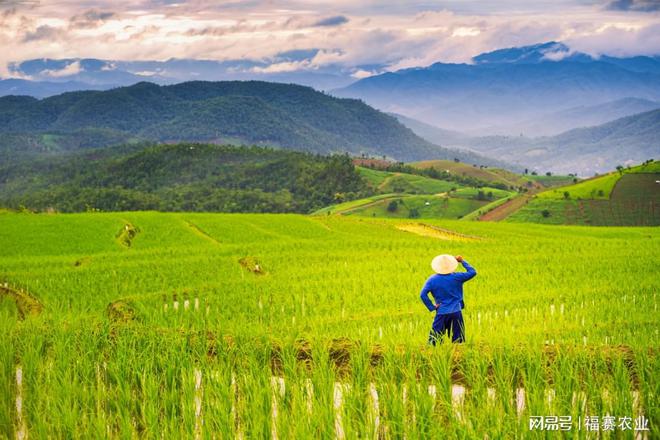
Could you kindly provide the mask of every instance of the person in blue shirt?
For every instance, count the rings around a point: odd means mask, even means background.
[[[423,287],[420,294],[421,299],[429,311],[436,313],[429,336],[429,344],[435,346],[438,338],[444,334],[451,336],[453,342],[465,342],[465,332],[462,311],[464,307],[463,294],[463,283],[473,278],[477,274],[476,270],[461,257],[444,254],[435,257],[432,261],[431,266],[436,273],[428,278]],[[455,272],[459,262],[463,265],[467,272]],[[428,297],[431,292],[434,302]]]

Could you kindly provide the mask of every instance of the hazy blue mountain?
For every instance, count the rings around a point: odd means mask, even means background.
[[[563,44],[555,41],[528,46],[501,49],[479,55],[473,58],[474,64],[504,64],[508,63],[515,64],[534,64],[547,61],[567,60],[576,61],[592,61],[591,57],[585,54],[575,53],[571,52],[570,48]]]
[[[97,147],[141,140],[164,142],[197,141],[222,143],[267,145],[319,153],[345,152],[383,156],[404,161],[438,158],[457,158],[470,163],[502,165],[499,161],[487,159],[473,153],[441,148],[419,137],[391,116],[380,112],[357,100],[335,98],[308,87],[255,81],[211,82],[196,81],[167,86],[144,82],[132,86],[103,91],[70,92],[40,100],[25,96],[7,96],[0,99],[0,155],[4,150],[8,157],[19,151],[43,152]]]
[[[401,123],[412,130],[416,134],[426,140],[434,144],[442,146],[449,145],[457,145],[466,144],[469,139],[469,136],[459,132],[442,128],[411,118],[395,113],[391,113],[391,115],[398,119]]]
[[[66,59],[35,59],[12,63],[8,67],[11,76],[23,80],[4,87],[0,79],[0,96],[10,94],[46,97],[66,91],[95,89],[96,90],[132,85],[142,81],[148,81],[163,85],[194,80],[216,81],[221,80],[261,80],[273,82],[292,83],[311,86],[319,90],[328,90],[348,85],[355,81],[351,74],[358,70],[380,70],[385,66],[377,65],[356,66],[348,69],[338,65],[331,65],[304,69],[305,63],[310,63],[317,54],[319,49],[285,51],[267,59],[253,60],[228,60],[222,61],[187,59],[171,59],[164,61],[128,61],[70,58]],[[293,71],[277,69],[279,66],[287,63],[297,63],[304,67]],[[68,83],[58,89],[52,83]]]
[[[428,141],[446,147],[473,151],[530,169],[545,172],[550,171],[563,174],[576,173],[582,176],[586,176],[609,171],[617,166],[643,162],[648,159],[660,157],[660,108],[607,122],[596,126],[569,130],[554,136],[535,137],[496,135],[473,137],[453,131],[440,128],[406,117],[396,115],[400,122]]]
[[[24,95],[39,98],[51,96],[67,92],[81,90],[98,90],[110,88],[110,86],[93,85],[77,81],[56,82],[46,81],[34,81],[12,78],[8,79],[0,80],[0,96],[15,95]]]
[[[629,97],[593,105],[585,105],[546,114],[505,127],[491,127],[484,130],[493,134],[520,133],[524,135],[531,133],[538,136],[552,136],[574,128],[577,121],[584,126],[596,126],[620,118],[660,108],[660,102]]]
[[[639,72],[660,73],[660,57],[658,56],[653,57],[643,56],[639,56],[628,58],[618,58],[607,56],[601,56],[598,60],[619,66],[628,70]]]
[[[591,106],[627,98],[660,101],[660,77],[658,57],[639,57],[624,59],[609,57],[593,58],[585,54],[575,53],[561,43],[551,42],[527,47],[504,49],[476,56],[471,64],[454,64],[436,63],[428,67],[406,69],[362,79],[347,87],[332,92],[338,96],[358,98],[384,111],[397,113],[432,124],[474,134],[485,134],[494,127],[515,127],[522,121],[534,120],[549,114],[578,107]],[[576,117],[571,128],[588,125],[590,120]],[[525,133],[532,137],[541,133]],[[520,134],[513,130],[508,134]]]
[[[454,146],[461,144],[487,155],[542,171],[548,170],[559,173],[576,173],[586,176],[609,171],[617,166],[643,162],[648,159],[660,157],[660,109],[621,118],[598,126],[573,129],[552,137],[529,138],[520,136],[492,136],[468,139],[462,142],[457,142]]]

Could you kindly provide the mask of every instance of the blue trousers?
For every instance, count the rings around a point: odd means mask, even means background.
[[[435,346],[437,341],[442,335],[446,335],[451,338],[453,343],[460,343],[465,342],[465,331],[463,318],[461,310],[456,312],[445,314],[436,314],[429,336],[428,344]]]

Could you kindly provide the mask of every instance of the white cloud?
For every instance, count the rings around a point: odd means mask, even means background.
[[[280,73],[314,69],[315,68],[309,60],[302,60],[304,61],[285,62],[275,63],[268,66],[264,67],[257,66],[250,69],[251,72],[264,74],[267,73]]]
[[[369,77],[374,75],[375,73],[376,72],[372,72],[361,69],[355,70],[357,71],[352,72],[351,76],[357,79],[361,79]]]
[[[73,75],[75,75],[79,73],[83,70],[78,60],[67,65],[63,68],[58,70],[45,70],[41,72],[41,76],[52,77],[63,77]]]
[[[602,3],[589,6],[583,0],[559,0],[551,5],[547,2],[536,3],[508,0],[495,6],[489,2],[442,2],[447,7],[453,7],[455,11],[432,9],[428,1],[367,0],[360,2],[345,0],[266,0],[215,2],[201,0],[173,3],[150,0],[62,0],[58,2],[42,2],[0,17],[0,47],[12,49],[0,51],[0,75],[7,75],[6,63],[35,58],[96,58],[118,60],[163,60],[174,58],[266,60],[283,51],[316,48],[320,50],[311,61],[278,63],[262,69],[281,72],[333,65],[344,66],[349,72],[365,64],[389,64],[391,69],[428,65],[438,61],[453,62],[468,62],[477,54],[499,48],[524,45],[553,40],[565,41],[573,50],[620,55],[660,54],[660,35],[657,14],[604,9]],[[324,16],[328,26],[315,26]],[[82,19],[88,20],[79,26],[71,26]],[[549,53],[550,60],[563,55]]]
[[[480,29],[473,27],[458,27],[453,31],[451,36],[454,37],[472,37],[477,36],[481,33]]]

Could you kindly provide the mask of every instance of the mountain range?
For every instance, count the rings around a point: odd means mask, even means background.
[[[313,49],[286,52],[267,60],[206,61],[202,60],[114,61],[91,59],[35,59],[9,65],[10,72],[19,78],[0,80],[0,104],[0,159],[11,159],[14,153],[54,152],[147,141],[172,143],[182,141],[266,145],[326,154],[340,152],[381,156],[404,161],[449,158],[485,165],[524,167],[538,170],[589,175],[611,169],[617,165],[658,157],[660,133],[655,110],[660,108],[660,57],[648,56],[625,58],[590,55],[574,51],[562,43],[553,42],[498,50],[475,56],[469,64],[441,63],[377,75],[353,82],[353,71],[336,66],[280,73],[267,68],[276,63],[308,62],[319,52]],[[329,94],[298,85],[257,81],[179,82],[182,78],[255,77],[276,81],[307,83],[319,88],[340,87]],[[360,66],[369,71],[383,71],[384,65]],[[369,105],[391,114],[384,114]]]
[[[26,95],[41,98],[75,90],[102,90],[131,85],[144,81],[165,85],[194,80],[207,81],[234,80],[256,80],[285,83],[292,83],[310,86],[318,90],[327,90],[346,86],[355,81],[353,74],[358,71],[382,70],[385,66],[381,65],[360,65],[347,68],[332,64],[310,68],[303,68],[312,64],[314,57],[319,53],[318,49],[284,51],[270,58],[258,60],[242,59],[221,61],[190,59],[171,59],[163,61],[134,61],[106,60],[90,58],[75,58],[55,59],[41,58],[9,63],[8,68],[9,78],[0,79],[0,95]],[[286,67],[293,65],[304,66],[300,69],[292,70]]]
[[[549,171],[562,174],[574,173],[583,176],[590,176],[596,173],[607,172],[619,165],[630,165],[656,158],[660,155],[660,108],[650,111],[624,117],[595,126],[572,129],[557,135],[536,137],[496,135],[490,136],[473,137],[460,133],[443,129],[398,115],[399,120],[418,134],[431,142],[462,149],[467,149],[542,172]]]
[[[503,49],[473,57],[471,64],[436,63],[427,67],[410,68],[368,77],[332,92],[336,96],[359,98],[381,110],[401,114],[436,126],[465,132],[472,135],[497,134],[536,136],[554,134],[569,129],[605,122],[609,116],[620,117],[657,107],[660,100],[660,57],[615,58],[606,56],[596,57],[573,51],[562,43],[550,42],[526,47]],[[594,107],[602,116],[592,114]]]
[[[12,154],[100,147],[129,142],[150,141],[169,143],[192,141],[219,143],[265,145],[325,154],[334,153],[370,154],[405,161],[433,158],[457,158],[470,163],[499,165],[503,163],[469,152],[445,149],[422,139],[391,116],[380,112],[355,99],[339,99],[303,86],[253,81],[209,82],[195,81],[166,86],[146,82],[106,91],[86,91],[66,93],[43,99],[24,96],[6,96],[0,99],[0,153],[10,159]]]

